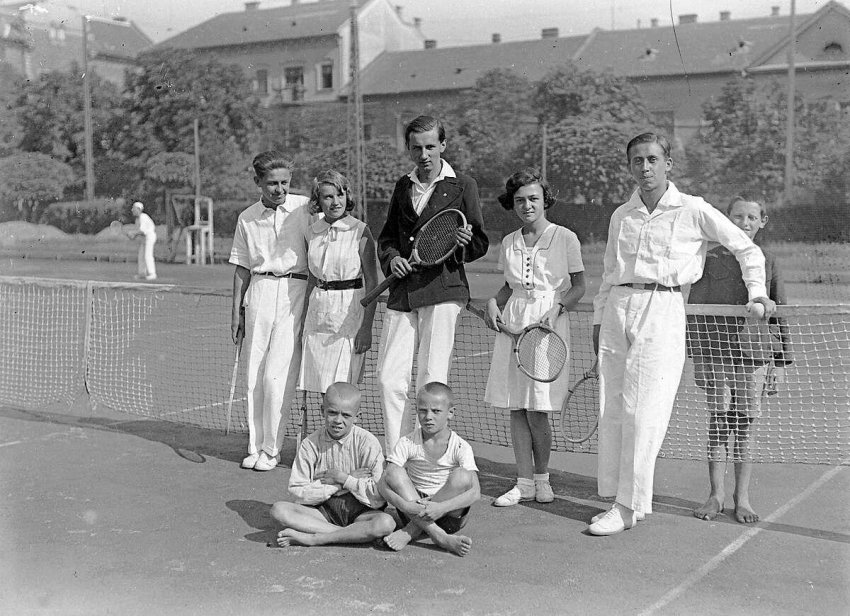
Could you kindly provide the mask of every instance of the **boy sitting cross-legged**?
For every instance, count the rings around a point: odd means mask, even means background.
[[[354,425],[360,410],[360,391],[350,383],[336,382],[329,387],[323,398],[324,426],[309,435],[301,444],[290,475],[289,491],[297,499],[296,503],[281,501],[272,505],[271,516],[285,528],[278,533],[277,544],[282,547],[293,545],[315,546],[336,543],[367,543],[387,535],[396,526],[393,518],[381,510],[386,506],[376,487],[381,476],[384,459],[379,441],[368,431]]]
[[[429,536],[436,545],[459,556],[465,556],[471,548],[471,538],[456,533],[465,526],[471,505],[480,498],[480,490],[475,461],[470,445],[448,427],[448,422],[454,411],[452,390],[444,383],[430,382],[420,389],[417,395],[416,410],[420,427],[400,439],[387,459],[387,465],[379,485],[381,493],[397,510],[404,527],[383,538],[387,546],[397,551],[424,534]]]

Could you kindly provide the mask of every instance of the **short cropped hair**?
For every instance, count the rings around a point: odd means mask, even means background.
[[[321,207],[319,203],[319,187],[322,185],[328,185],[332,186],[340,193],[346,195],[346,212],[352,211],[356,206],[355,200],[352,194],[349,180],[342,174],[334,170],[327,170],[318,174],[313,180],[310,201],[310,211],[315,214],[321,212]]]
[[[447,385],[438,381],[433,381],[426,384],[419,389],[419,394],[426,393],[431,395],[444,397],[448,402],[451,407],[454,402],[454,395],[452,389]]]
[[[420,115],[407,124],[405,128],[405,145],[409,147],[409,142],[410,134],[427,132],[437,128],[439,142],[446,141],[445,129],[442,121],[435,117],[424,115]]]
[[[749,202],[756,203],[759,207],[760,215],[763,220],[767,213],[767,208],[763,201],[751,193],[741,193],[734,196],[730,201],[726,209],[726,213],[727,215],[731,214],[734,205],[739,202]]]
[[[627,159],[630,163],[630,149],[640,143],[656,143],[661,147],[665,157],[669,159],[671,156],[671,147],[669,141],[664,135],[652,132],[648,132],[637,135],[629,141],[626,149]]]
[[[498,200],[504,209],[509,210],[513,210],[515,193],[522,187],[536,183],[540,185],[543,192],[544,205],[544,209],[547,209],[556,203],[556,196],[549,184],[542,175],[539,170],[529,167],[511,175],[506,182],[505,189],[505,193],[499,195]]]
[[[292,171],[294,167],[294,162],[279,151],[275,150],[269,150],[256,155],[253,160],[252,165],[254,172],[257,177],[262,178],[271,171],[277,169],[286,169]]]

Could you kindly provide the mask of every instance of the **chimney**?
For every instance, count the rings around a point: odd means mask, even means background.
[[[402,17],[403,6],[399,5],[395,5],[395,11],[400,20]]]
[[[426,39],[424,42],[424,47],[426,50],[429,49],[435,49],[437,46],[437,41],[433,39]]]
[[[413,23],[414,27],[418,29],[421,27],[422,23],[422,18],[418,17],[414,17],[413,19]]]
[[[679,16],[679,24],[682,25],[688,24],[692,24],[697,22],[697,14],[683,14]]]
[[[730,21],[731,13],[730,11],[721,11],[719,15],[719,17],[720,21]]]
[[[257,1],[251,1],[249,2],[245,2],[244,6],[246,11],[250,11],[257,10],[261,2]]]
[[[657,18],[651,18],[650,22],[650,26],[653,28],[657,28],[659,24],[659,19]]]
[[[499,33],[493,33],[491,37],[491,39],[492,43],[496,44],[501,42],[501,34]]]
[[[775,17],[780,15],[780,6],[772,6],[771,9],[771,17]]]
[[[559,38],[559,29],[556,27],[550,27],[548,28],[543,28],[541,32],[541,38],[545,39],[552,38]]]

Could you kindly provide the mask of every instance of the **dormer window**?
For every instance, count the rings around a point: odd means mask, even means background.
[[[659,53],[659,50],[654,48],[646,48],[640,58],[643,61],[654,61],[657,57]]]
[[[843,48],[841,44],[835,41],[834,41],[827,44],[824,48],[824,54],[829,55],[843,55]]]
[[[736,47],[729,51],[729,55],[731,56],[749,53],[752,49],[753,44],[749,41],[741,39],[737,43]]]

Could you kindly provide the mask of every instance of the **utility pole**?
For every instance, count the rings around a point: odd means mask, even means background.
[[[791,203],[794,180],[794,148],[796,77],[795,65],[796,29],[795,0],[791,0],[789,35],[788,54],[788,80],[785,157],[784,190],[784,204]]]
[[[91,93],[88,40],[88,17],[83,14],[82,18],[83,70],[84,106],[84,143],[86,186],[86,199],[90,201],[94,200],[95,190],[93,163],[93,137],[91,101]]]
[[[352,193],[358,206],[360,219],[367,223],[367,211],[365,181],[365,149],[363,104],[360,83],[359,30],[357,15],[358,0],[350,0],[350,88],[347,102],[348,112],[348,154],[347,159],[349,180],[352,185]]]

